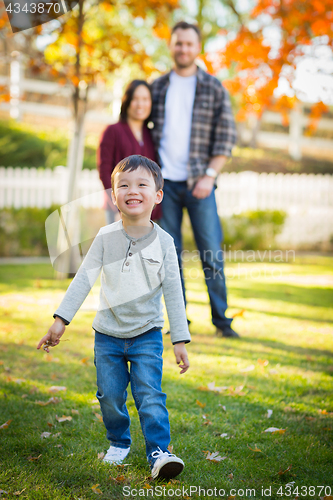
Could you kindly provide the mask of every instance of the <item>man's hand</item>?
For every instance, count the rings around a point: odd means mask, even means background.
[[[56,317],[54,322],[52,326],[49,328],[48,332],[40,341],[36,349],[40,349],[45,343],[45,347],[44,350],[49,353],[49,347],[53,347],[59,344],[61,336],[62,336],[65,331],[66,326],[64,322],[58,317]]]
[[[187,353],[184,342],[180,342],[182,343],[175,344],[174,347],[174,352],[176,359],[177,364],[178,364],[181,369],[180,374],[185,373],[188,369],[190,365],[189,362]]]
[[[215,181],[215,179],[214,178],[207,175],[204,175],[203,177],[198,180],[192,192],[193,196],[199,199],[203,199],[208,197],[211,193],[213,189]]]

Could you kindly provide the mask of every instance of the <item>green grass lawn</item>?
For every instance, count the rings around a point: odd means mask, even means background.
[[[49,354],[36,350],[36,344],[49,327],[53,313],[70,281],[56,281],[49,265],[0,266],[0,425],[11,420],[8,427],[0,430],[0,498],[38,500],[153,498],[256,498],[322,498],[333,494],[333,399],[332,388],[333,366],[333,258],[308,256],[284,263],[227,263],[230,315],[236,315],[233,326],[241,335],[241,339],[223,339],[215,337],[210,315],[207,295],[198,262],[188,264],[186,270],[188,286],[188,315],[191,320],[192,343],[188,346],[191,368],[185,375],[179,375],[169,337],[165,336],[165,366],[163,387],[168,395],[167,405],[170,413],[173,451],[184,459],[186,467],[182,475],[168,484],[151,480],[137,414],[132,397],[128,399],[133,443],[126,467],[111,467],[103,465],[98,455],[109,448],[95,395],[95,371],[93,363],[93,338],[91,326],[97,299],[96,289],[91,295],[65,333],[63,342]],[[217,452],[224,460],[212,461],[207,459],[207,452]],[[270,427],[282,429],[281,433],[263,432]],[[52,386],[67,387],[64,391],[50,392]],[[42,406],[37,402],[47,402],[53,396],[56,402]],[[63,415],[72,418],[63,422],[56,420]],[[209,390],[208,385],[213,383],[218,390]],[[40,437],[45,432],[50,433],[49,437]]]

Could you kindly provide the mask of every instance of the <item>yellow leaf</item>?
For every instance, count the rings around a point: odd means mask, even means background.
[[[89,357],[84,357],[86,358],[83,358],[79,361],[83,364],[88,365]]]
[[[92,486],[91,488],[94,493],[98,494],[102,494],[102,491],[98,488],[99,484],[99,483],[97,484]]]
[[[278,473],[279,475],[283,475],[287,472],[291,470],[292,466],[291,464],[287,469],[283,471],[281,469]]]
[[[124,482],[126,479],[127,478],[123,475],[119,475],[121,476],[117,476],[115,480],[118,482]]]
[[[103,422],[103,419],[101,415],[97,413],[94,413],[94,414],[99,421],[102,422]]]
[[[0,429],[7,429],[12,421],[12,420],[13,419],[9,420],[0,426]]]
[[[249,445],[247,445],[250,450],[254,452],[264,453],[257,447],[257,445],[255,445],[255,449],[251,448]]]
[[[56,419],[59,423],[67,421],[71,421],[72,419],[72,417],[71,416],[67,416],[63,415],[62,417],[58,417],[57,414],[55,418],[56,418]]]
[[[204,408],[205,408],[206,404],[207,403],[202,403],[198,400],[196,400],[196,403],[199,407]]]
[[[105,453],[104,452],[100,452],[99,454],[98,452],[98,459],[103,459],[105,455]]]
[[[233,318],[239,317],[243,317],[244,315],[245,309],[242,309],[242,310],[238,312],[231,316]]]
[[[259,358],[257,361],[258,361],[258,365],[259,364],[262,366],[266,366],[270,363],[269,362],[268,360],[263,360]]]
[[[169,444],[169,446],[167,448],[170,453],[173,453],[173,445]]]
[[[23,490],[14,492],[13,495],[18,496],[22,494],[26,489],[25,487]]]

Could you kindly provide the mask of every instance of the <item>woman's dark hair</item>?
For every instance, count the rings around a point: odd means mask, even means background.
[[[150,159],[144,156],[140,155],[132,155],[121,160],[115,167],[111,175],[111,179],[112,189],[114,189],[114,181],[115,175],[119,172],[132,171],[142,167],[152,175],[155,183],[156,191],[163,189],[164,181],[161,173],[161,169],[157,163]]]
[[[129,83],[127,87],[123,96],[122,101],[120,113],[120,119],[118,119],[122,122],[126,122],[127,120],[127,111],[133,98],[134,93],[138,86],[144,85],[149,90],[150,94],[151,98],[152,97],[150,85],[144,80],[140,80],[136,79]],[[148,123],[150,119],[150,115],[145,121],[145,123]]]

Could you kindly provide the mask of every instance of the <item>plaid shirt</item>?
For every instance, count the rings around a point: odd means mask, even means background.
[[[197,84],[193,109],[187,184],[189,189],[192,189],[197,180],[204,175],[211,157],[221,155],[230,156],[232,148],[236,142],[237,136],[228,93],[221,84],[219,80],[198,68],[197,73]],[[165,101],[169,83],[170,72],[154,81],[152,85],[153,106],[152,111],[152,119],[155,127],[151,130],[156,150],[158,151],[162,136],[165,112]]]

